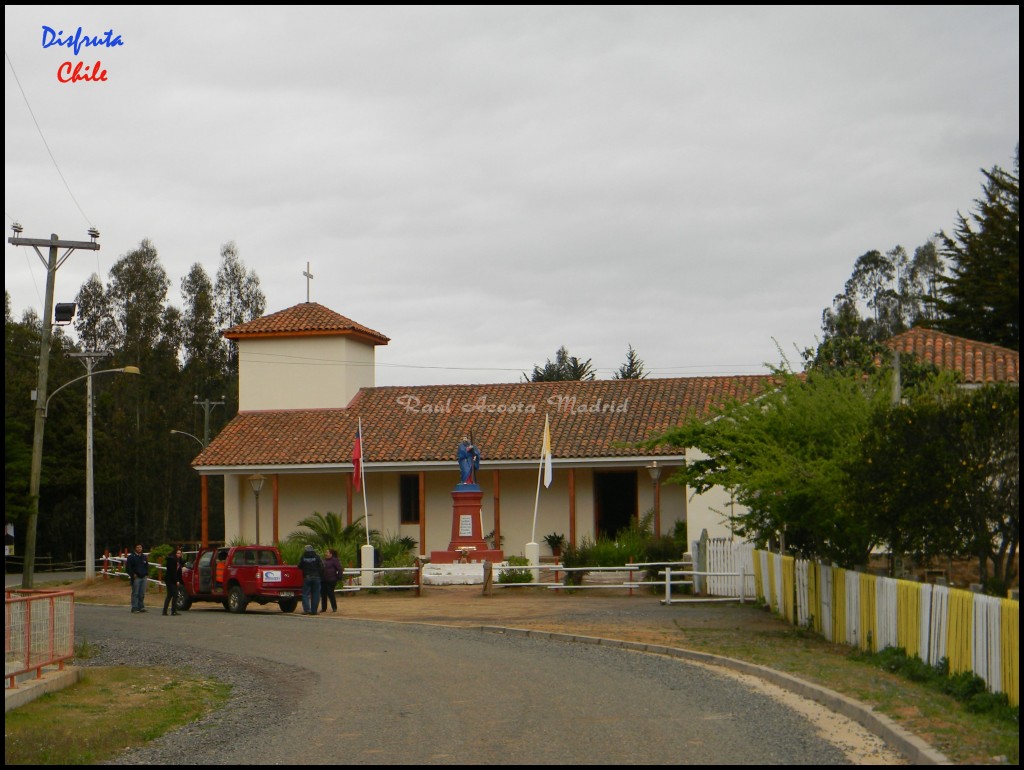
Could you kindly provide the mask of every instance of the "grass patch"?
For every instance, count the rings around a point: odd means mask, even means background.
[[[1006,720],[1001,712],[973,713],[979,706],[979,699],[962,701],[942,688],[923,681],[915,681],[892,669],[893,661],[883,655],[889,666],[883,666],[865,654],[844,645],[834,644],[811,632],[795,627],[762,630],[689,627],[677,621],[676,642],[682,647],[716,654],[770,667],[822,685],[866,703],[920,737],[958,764],[1019,763],[1019,731],[1017,717]]]
[[[224,705],[230,693],[230,685],[165,668],[99,667],[85,670],[81,681],[69,688],[48,694],[5,715],[5,764],[34,765],[75,765],[100,763],[114,758],[125,750],[142,745],[178,727],[189,723]]]

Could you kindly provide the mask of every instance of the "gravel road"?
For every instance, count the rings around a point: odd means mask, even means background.
[[[594,645],[570,644],[463,629],[272,613],[234,615],[210,607],[167,619],[155,611],[135,616],[123,608],[76,605],[76,636],[101,650],[87,665],[167,665],[222,679],[234,687],[229,707],[121,757],[117,764],[166,763],[247,764],[844,764],[848,755],[794,709],[735,678],[683,661]]]

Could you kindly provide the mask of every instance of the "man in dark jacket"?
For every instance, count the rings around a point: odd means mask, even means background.
[[[321,586],[324,564],[321,558],[315,551],[312,545],[306,545],[302,556],[297,566],[302,570],[304,578],[302,594],[303,615],[317,615],[320,603]]]
[[[176,602],[179,586],[182,581],[183,555],[183,549],[179,548],[173,553],[168,555],[165,564],[165,579],[166,593],[162,615],[167,615],[168,606],[170,606],[172,615],[178,615]]]
[[[131,613],[146,613],[144,604],[149,565],[141,544],[137,544],[134,552],[127,557],[126,564],[126,571],[131,581]]]

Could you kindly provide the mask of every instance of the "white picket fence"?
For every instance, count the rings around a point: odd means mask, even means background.
[[[698,577],[695,582],[695,589],[698,593],[718,597],[752,597],[755,591],[753,559],[754,551],[752,544],[733,542],[723,538],[703,538],[692,543],[693,564],[698,571],[709,574],[704,577]]]

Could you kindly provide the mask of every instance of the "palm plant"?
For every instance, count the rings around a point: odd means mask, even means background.
[[[322,553],[329,548],[338,552],[340,556],[358,551],[359,544],[366,541],[366,534],[362,517],[349,525],[344,525],[340,515],[329,512],[325,515],[315,511],[312,515],[301,520],[298,525],[307,529],[294,531],[287,538],[288,542],[303,545],[312,545],[318,552]],[[348,563],[344,558],[342,563]],[[375,533],[371,531],[372,538]]]

